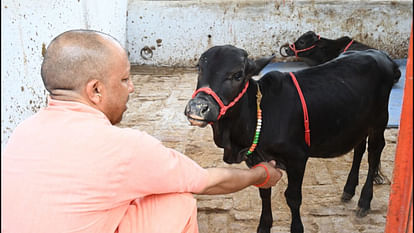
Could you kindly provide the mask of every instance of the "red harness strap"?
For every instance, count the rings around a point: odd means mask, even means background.
[[[354,41],[355,40],[351,40],[345,48],[343,52],[347,51],[350,46],[351,46]]]
[[[304,119],[305,135],[305,141],[308,146],[310,146],[310,136],[309,121],[307,108],[305,99],[304,98],[303,94],[297,81],[296,78],[292,72],[289,72],[289,73],[296,88],[298,92],[301,102],[304,115]]]

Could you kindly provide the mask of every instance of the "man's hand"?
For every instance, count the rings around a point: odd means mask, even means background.
[[[268,162],[263,162],[253,167],[252,169],[256,170],[260,170],[264,173],[263,178],[264,176],[263,181],[256,184],[255,185],[261,188],[269,188],[276,185],[276,184],[281,178],[283,174],[279,168],[276,168],[276,162],[273,160]]]

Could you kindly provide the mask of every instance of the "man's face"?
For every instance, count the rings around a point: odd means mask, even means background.
[[[132,82],[130,78],[130,64],[127,58],[125,51],[119,48],[110,59],[113,59],[110,63],[112,67],[108,67],[109,72],[104,82],[105,90],[103,101],[104,108],[103,110],[105,114],[113,124],[119,123],[122,119],[122,115],[127,109],[126,105],[129,98],[129,94],[133,92],[134,88]]]

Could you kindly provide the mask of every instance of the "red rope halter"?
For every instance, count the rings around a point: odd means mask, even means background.
[[[295,44],[294,43],[290,45],[289,44],[289,48],[293,51],[294,51],[296,57],[298,57],[298,53],[301,52],[307,51],[315,47],[317,45],[315,44],[307,48],[299,50],[296,50]],[[318,40],[320,40],[320,35],[318,35]]]
[[[247,81],[244,88],[243,89],[235,99],[230,103],[227,106],[223,104],[223,103],[216,93],[210,88],[208,87],[203,87],[198,89],[193,93],[192,98],[193,98],[200,92],[204,92],[212,96],[219,105],[220,107],[220,112],[217,118],[218,121],[224,114],[225,114],[228,109],[235,105],[244,94],[246,92],[249,85],[249,81]]]

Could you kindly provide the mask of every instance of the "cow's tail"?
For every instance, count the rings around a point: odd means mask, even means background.
[[[393,85],[397,83],[399,80],[401,76],[401,72],[399,68],[399,66],[389,55],[386,51],[378,50],[381,52],[386,55],[386,56],[388,59],[392,64],[392,77]],[[387,66],[389,67],[388,64]]]
[[[393,80],[394,84],[398,82],[401,76],[401,72],[399,68],[399,65],[395,62],[393,62]]]

